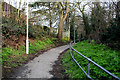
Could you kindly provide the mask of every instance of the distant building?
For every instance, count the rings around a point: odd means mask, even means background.
[[[13,19],[16,18],[14,19],[19,19],[18,15],[17,14],[18,9],[9,4],[5,2],[3,2],[2,5],[3,13],[3,17],[9,17],[7,18],[12,17]],[[26,23],[26,15],[24,14],[23,13],[20,9],[20,18],[23,19],[19,22],[24,23]]]
[[[2,11],[2,1],[0,1],[0,21],[1,23]]]
[[[2,3],[3,12],[3,16],[7,17],[11,14],[17,12],[17,9],[11,5],[5,2]]]

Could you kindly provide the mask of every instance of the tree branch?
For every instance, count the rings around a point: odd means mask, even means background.
[[[65,20],[66,19],[69,12],[69,3],[67,1],[67,7],[65,15],[63,19],[64,22]]]

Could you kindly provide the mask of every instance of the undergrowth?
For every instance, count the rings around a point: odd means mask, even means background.
[[[105,45],[101,44],[95,44],[93,40],[92,43],[88,43],[88,41],[81,41],[83,42],[78,42],[74,47],[76,50],[80,52],[87,57],[91,58],[91,60],[92,60],[101,66],[115,75],[119,77],[120,77],[120,52],[106,47]],[[68,50],[65,54],[65,55],[62,59],[63,64],[65,69],[65,73],[71,78],[76,78],[87,79],[86,75],[84,73],[72,59],[70,54]],[[107,79],[111,79],[113,78],[100,69],[93,64],[91,62],[90,67],[90,75],[93,79],[97,80],[95,79],[102,80]],[[80,56],[80,55],[75,52],[74,51],[74,56],[75,58],[78,62],[83,68],[87,73],[88,71],[88,61],[84,58]]]

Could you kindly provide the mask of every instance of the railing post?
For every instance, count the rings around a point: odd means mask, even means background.
[[[70,54],[71,52],[71,41],[69,47],[70,45]]]
[[[73,54],[73,48],[72,50],[72,56]]]
[[[90,61],[88,61],[88,75],[90,75]]]

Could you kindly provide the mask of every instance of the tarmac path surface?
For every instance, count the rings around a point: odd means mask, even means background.
[[[63,46],[62,46],[54,48],[51,49],[46,52],[45,52],[42,54],[41,54],[37,57],[30,61],[26,64],[16,71],[15,75],[12,76],[12,78],[51,78],[54,76],[48,72],[52,70],[52,66],[56,63],[54,63],[57,59],[60,54],[61,53],[70,47],[68,46],[70,45],[65,45]]]

